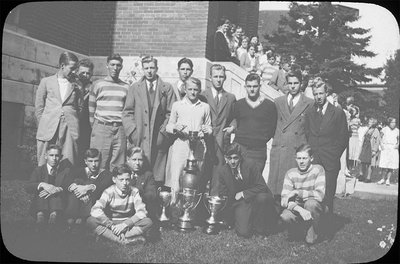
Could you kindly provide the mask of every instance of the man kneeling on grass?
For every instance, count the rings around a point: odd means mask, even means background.
[[[106,188],[100,198],[91,209],[91,215],[87,221],[88,225],[98,235],[122,244],[129,244],[144,243],[145,239],[143,235],[152,225],[151,219],[146,217],[147,211],[137,188],[131,186],[131,170],[127,165],[123,164],[113,169],[113,179],[114,185]]]
[[[307,230],[305,239],[308,244],[312,244],[316,242],[318,236],[320,217],[323,210],[322,201],[325,194],[325,169],[320,165],[311,163],[313,159],[311,147],[307,144],[303,144],[296,149],[296,156],[297,168],[293,168],[288,171],[285,176],[283,186],[281,204],[284,209],[281,215],[282,220],[288,225],[288,236],[290,240],[305,229]]]

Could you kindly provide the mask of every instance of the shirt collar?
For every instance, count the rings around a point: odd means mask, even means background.
[[[52,167],[47,163],[46,162],[47,170],[48,170],[48,174],[50,174],[51,170],[53,167]],[[54,169],[57,170],[57,166],[55,166]]]
[[[122,193],[122,191],[118,189],[116,185],[114,187],[117,194],[122,197],[125,197],[130,194],[130,193],[132,189],[130,188],[129,187],[127,193],[123,194],[125,193]]]
[[[88,167],[85,167],[85,171],[87,176],[89,177],[87,178],[93,179],[97,179],[99,175],[103,170],[99,170],[99,172],[95,175],[88,176],[90,175],[90,171]]]
[[[183,103],[193,106],[196,106],[202,103],[201,102],[198,98],[197,100],[193,105],[191,101],[190,103],[190,100],[185,96],[182,100]]]
[[[297,104],[297,103],[299,100],[301,92],[298,93],[298,94],[294,96],[294,98],[289,92],[287,97],[288,103],[292,97],[293,97],[293,103],[293,105]]]
[[[157,85],[157,78],[156,78],[151,82],[153,85],[153,89],[156,89]],[[151,81],[149,81],[146,79],[145,79],[147,87],[148,88],[149,88],[150,82]]]
[[[220,91],[219,92],[219,94],[217,91],[214,87],[211,87],[211,91],[212,91],[213,98],[215,98],[215,97],[218,93],[219,97],[223,96],[222,95],[223,89],[222,87]]]

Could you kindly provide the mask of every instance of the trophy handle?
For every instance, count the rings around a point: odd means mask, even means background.
[[[205,205],[206,209],[209,213],[210,214],[211,214],[210,209],[209,211],[208,204],[207,205],[206,200],[208,200],[208,194],[206,191],[203,195],[203,204]]]
[[[196,208],[197,208],[197,207],[200,202],[202,197],[202,193],[198,194],[198,196],[199,198],[195,206],[191,208],[194,208],[192,209]]]
[[[227,204],[227,196],[225,196],[221,197],[225,199],[225,202],[221,210],[219,211],[223,211],[225,208]]]

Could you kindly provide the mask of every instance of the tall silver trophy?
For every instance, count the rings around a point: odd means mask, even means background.
[[[209,225],[204,227],[203,232],[210,235],[218,234],[219,232],[219,227],[220,221],[218,221],[218,215],[225,207],[227,203],[227,196],[220,197],[218,196],[210,196],[206,193],[205,192],[203,200],[208,212],[210,213],[210,217],[205,222]]]
[[[179,198],[178,206],[183,212],[183,213],[178,219],[177,227],[179,231],[191,231],[194,229],[193,222],[193,214],[201,199],[202,195],[201,193],[197,193],[197,190],[188,188],[184,188],[183,191],[178,193],[178,200]]]
[[[169,222],[170,219],[168,217],[166,213],[166,208],[170,205],[171,199],[171,193],[166,191],[161,191],[161,187],[159,187],[158,190],[158,195],[161,201],[162,210],[159,218],[157,219],[159,220],[161,225],[164,225]]]

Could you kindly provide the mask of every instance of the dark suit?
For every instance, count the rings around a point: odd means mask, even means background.
[[[33,172],[31,176],[29,181],[25,187],[25,190],[29,193],[34,194],[30,209],[32,216],[36,217],[37,212],[44,211],[50,213],[54,211],[60,211],[64,210],[65,206],[65,192],[68,187],[68,181],[67,179],[70,168],[63,166],[60,164],[53,179],[50,177],[47,167],[47,163],[43,165],[36,168]],[[39,197],[39,193],[38,186],[42,182],[49,183],[57,187],[62,187],[63,191],[58,193],[51,196],[46,199]]]
[[[89,149],[90,145],[90,138],[92,129],[91,126],[89,116],[89,92],[91,88],[92,83],[90,82],[85,88],[78,80],[78,86],[79,84],[81,88],[82,98],[82,109],[79,116],[79,125],[80,131],[78,143],[79,149],[79,161],[76,163],[83,166],[85,166],[84,161],[84,154],[87,149]]]
[[[85,167],[80,167],[71,169],[68,177],[66,186],[69,187],[73,183],[80,185],[87,185],[94,184],[97,188],[89,194],[90,199],[89,202],[85,204],[81,200],[77,198],[73,192],[69,192],[67,189],[64,191],[68,192],[67,201],[67,207],[65,213],[67,217],[76,218],[80,217],[87,218],[90,214],[90,209],[100,197],[104,190],[108,187],[113,184],[112,180],[112,176],[110,172],[104,169],[95,179],[88,178]]]
[[[243,160],[240,166],[240,173],[243,178],[240,182],[234,178],[232,170],[228,164],[218,167],[215,184],[212,186],[211,195],[226,196],[228,197],[225,213],[225,217],[228,222],[234,221],[235,229],[238,235],[246,237],[251,236],[253,229],[258,233],[263,234],[268,233],[275,226],[278,216],[274,206],[274,201],[271,191],[269,190],[261,173],[257,167],[253,162]],[[244,197],[239,200],[235,200],[235,194],[243,190]]]
[[[230,139],[230,135],[226,135],[226,133],[222,131],[224,128],[229,127],[233,119],[233,106],[236,99],[234,95],[223,90],[221,92],[221,98],[217,107],[215,99],[213,96],[211,88],[207,88],[206,90],[202,92],[199,98],[204,102],[210,104],[212,129],[213,131],[212,136],[207,138],[207,150],[205,168],[205,174],[213,179],[216,172],[215,173],[216,166],[222,165],[225,163],[224,158],[224,150],[226,145],[229,144]],[[207,177],[207,182],[209,179]]]
[[[146,210],[148,211],[148,215],[152,220],[156,220],[157,212],[159,208],[159,204],[157,194],[157,187],[154,178],[153,173],[150,171],[146,171],[138,174],[136,179],[132,182],[133,184],[132,185],[139,189],[139,193],[143,201],[146,205]]]
[[[314,160],[313,163],[322,165],[324,167],[326,174],[326,189],[325,202],[328,207],[330,212],[333,212],[333,200],[336,188],[338,173],[340,169],[340,158],[343,152],[346,148],[348,144],[348,131],[345,113],[340,109],[328,103],[325,114],[321,117],[317,111],[316,104],[308,109],[305,116],[305,130],[307,140],[313,151]]]
[[[232,60],[231,55],[228,44],[224,35],[221,31],[216,31],[214,38],[214,60],[217,61],[230,61]]]

